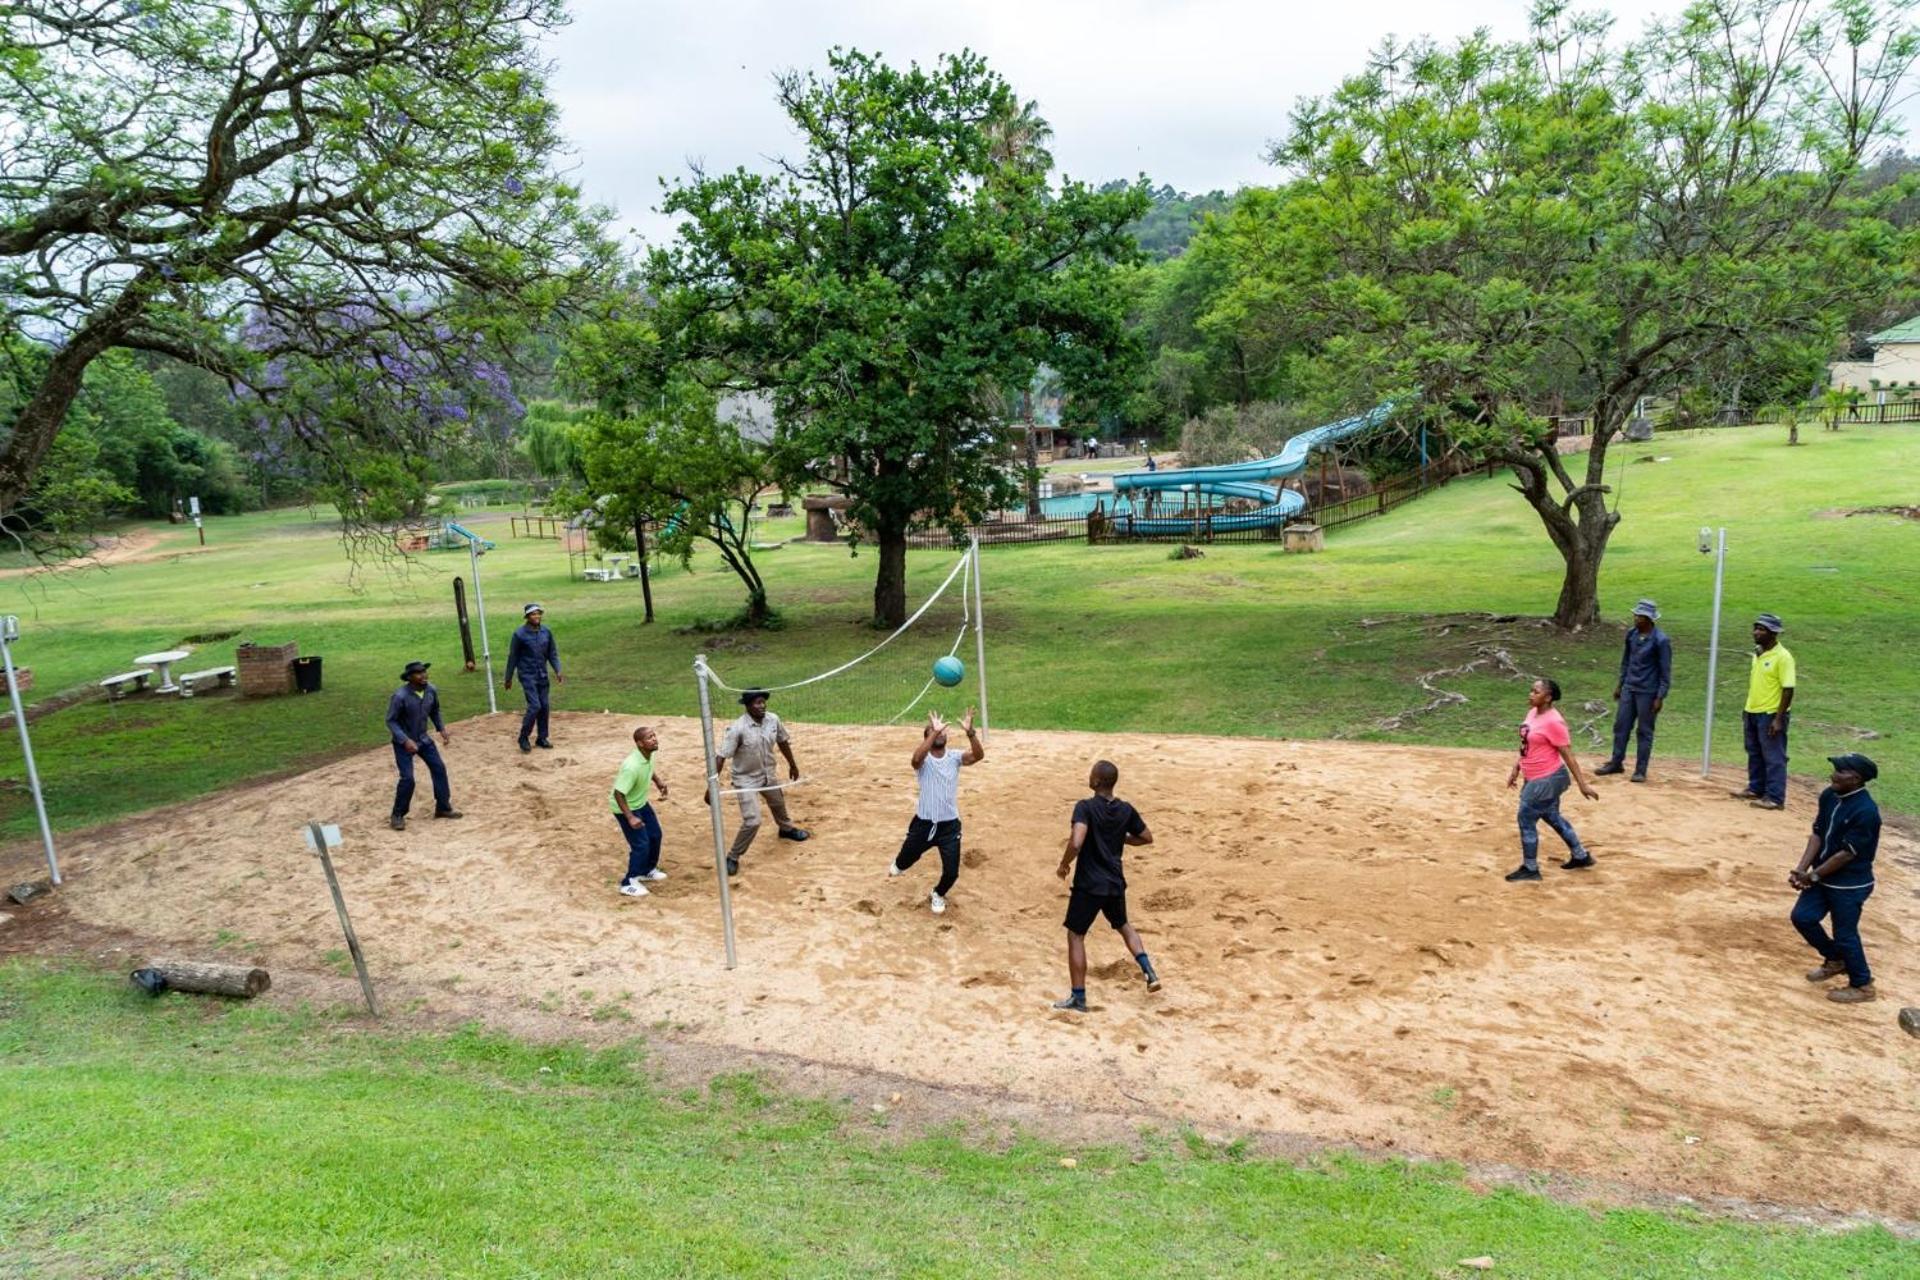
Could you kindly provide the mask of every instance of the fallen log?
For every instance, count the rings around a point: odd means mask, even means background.
[[[145,969],[135,973],[157,973],[165,985],[161,988],[193,993],[221,995],[240,998],[251,998],[269,989],[271,980],[266,969],[251,966],[167,959],[149,960]],[[135,982],[152,991],[151,981],[135,977]]]

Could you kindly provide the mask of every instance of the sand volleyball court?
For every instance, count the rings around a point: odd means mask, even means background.
[[[424,779],[409,832],[385,827],[394,771],[387,748],[65,841],[71,876],[58,901],[71,919],[190,953],[250,954],[277,971],[332,970],[342,943],[323,880],[298,831],[310,817],[339,822],[346,840],[336,859],[376,980],[474,1010],[559,1009],[682,1036],[925,1080],[994,1097],[1049,1098],[1227,1132],[1269,1129],[1388,1149],[1619,1179],[1649,1189],[1920,1215],[1920,1044],[1895,1026],[1898,1005],[1920,1003],[1920,917],[1914,844],[1889,831],[1864,931],[1884,999],[1866,1007],[1831,1006],[1801,975],[1814,959],[1789,926],[1785,875],[1804,839],[1813,796],[1796,790],[1785,815],[1752,811],[1675,761],[1660,761],[1651,786],[1604,778],[1600,803],[1569,799],[1565,808],[1602,862],[1595,873],[1559,873],[1560,845],[1543,829],[1544,884],[1504,884],[1518,856],[1504,752],[1197,737],[995,730],[987,762],[963,775],[964,873],[942,918],[926,909],[937,857],[894,881],[885,872],[913,807],[908,758],[918,730],[794,727],[799,758],[841,761],[839,776],[789,793],[793,813],[816,837],[799,845],[762,835],[734,888],[741,966],[724,970],[696,721],[660,718],[666,882],[641,901],[614,892],[625,857],[605,793],[638,716],[560,714],[554,752],[518,753],[512,716],[456,723],[448,760],[463,821],[430,822]],[[1104,923],[1090,934],[1089,1017],[1049,1011],[1066,985],[1056,856],[1091,759],[1112,758],[1158,842],[1129,854],[1130,902],[1167,987],[1155,997]]]

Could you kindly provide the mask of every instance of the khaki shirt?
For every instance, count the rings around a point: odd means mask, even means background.
[[[777,715],[768,710],[762,721],[756,723],[749,714],[743,713],[727,730],[718,751],[719,756],[731,761],[734,780],[749,779],[771,780],[775,775],[777,745],[790,743],[790,736]]]

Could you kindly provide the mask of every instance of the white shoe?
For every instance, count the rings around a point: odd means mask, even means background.
[[[930,905],[931,912],[936,915],[943,914],[946,908],[946,899],[937,893],[931,894]]]
[[[901,867],[900,869],[897,860],[890,864],[888,871],[888,875],[890,878],[899,876],[904,873]]]
[[[622,895],[632,897],[641,897],[649,895],[649,891],[638,879],[627,881],[620,886],[619,891]]]
[[[650,882],[654,882],[663,881],[668,878],[667,873],[657,867],[644,875],[641,879]]]

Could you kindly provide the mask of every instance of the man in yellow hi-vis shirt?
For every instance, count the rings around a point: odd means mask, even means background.
[[[1789,709],[1795,695],[1796,667],[1792,654],[1778,641],[1784,625],[1776,614],[1762,612],[1754,622],[1753,633],[1756,649],[1751,665],[1749,686],[1743,719],[1749,778],[1747,789],[1731,794],[1751,801],[1754,807],[1779,811],[1784,805],[1787,765]]]

